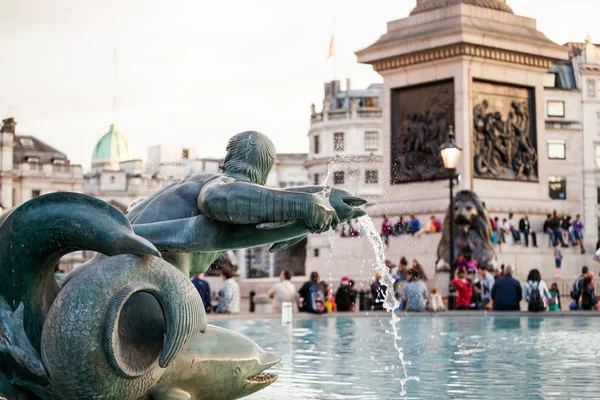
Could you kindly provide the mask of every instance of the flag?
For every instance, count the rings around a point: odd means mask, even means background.
[[[327,59],[328,59],[334,56],[335,51],[335,47],[334,36],[332,35],[329,47],[329,50]]]

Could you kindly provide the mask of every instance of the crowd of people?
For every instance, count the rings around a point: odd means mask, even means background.
[[[570,215],[562,215],[555,209],[552,214],[548,214],[541,231],[548,235],[549,241],[554,247],[565,247],[574,246],[578,247],[581,253],[585,253],[584,234],[584,225],[579,214],[577,214],[574,221]],[[499,217],[489,218],[493,229],[492,240],[494,244],[499,244],[506,243],[506,237],[510,234],[515,244],[529,247],[530,243],[534,247],[538,247],[537,240],[537,236],[531,225],[528,214],[524,214],[517,224],[513,213],[509,213],[507,218],[504,218],[500,221]]]
[[[584,238],[584,225],[579,214],[577,214],[574,221],[570,215],[562,215],[555,209],[552,214],[548,214],[541,231],[549,237],[550,242],[554,246],[558,245],[562,247],[576,246],[580,248],[581,253],[585,253]],[[512,237],[514,243],[528,247],[538,247],[536,230],[532,227],[529,215],[525,213],[517,222],[514,213],[509,213],[507,217],[501,219],[497,216],[489,219],[492,229],[492,242],[499,245],[507,242],[507,236]],[[423,234],[441,232],[442,224],[435,216],[431,216],[426,226],[422,228],[419,219],[412,215],[398,217],[393,222],[387,214],[382,222],[380,235],[388,246],[390,236],[397,236],[406,234],[419,236]],[[359,236],[358,223],[347,221],[342,230],[342,237]]]
[[[389,246],[389,236],[412,235],[419,236],[424,234],[441,232],[442,224],[435,216],[431,216],[428,223],[425,227],[421,227],[421,224],[418,218],[413,215],[405,216],[399,216],[395,222],[392,222],[386,214],[382,223],[381,230],[381,236],[386,246]]]
[[[557,282],[553,282],[548,286],[537,269],[531,269],[523,286],[513,276],[515,272],[512,265],[502,265],[500,269],[492,273],[487,268],[480,266],[475,270],[469,268],[468,263],[457,269],[452,283],[456,291],[456,310],[477,310],[520,311],[522,300],[527,304],[527,310],[533,312],[562,310],[561,295]],[[280,281],[269,290],[268,295],[271,299],[272,312],[280,313],[284,302],[296,303],[298,311],[319,314],[337,311],[344,312],[357,310],[358,294],[353,280],[347,277],[342,278],[335,293],[332,289],[332,285],[322,281],[318,273],[312,272],[308,281],[297,291],[291,281],[292,275],[290,271],[285,270],[280,273]],[[418,260],[413,260],[410,266],[406,258],[402,257],[397,267],[386,259],[386,265],[394,283],[392,290],[399,305],[395,311],[421,312],[426,311],[444,311],[446,307],[444,300],[436,286],[426,287],[427,277]],[[215,305],[211,300],[210,287],[203,274],[195,276],[192,281],[203,301],[206,312],[236,314],[240,312],[240,289],[234,278],[234,272],[228,268],[222,268],[221,277],[225,284],[219,295]],[[579,277],[575,281],[569,294],[571,300],[568,309],[573,310],[600,310],[599,303],[595,293],[593,272],[585,265]],[[388,288],[381,282],[382,274],[378,270],[371,285],[367,308],[373,310],[383,310],[384,301]]]
[[[542,278],[538,269],[529,270],[526,283],[522,287],[518,280],[514,278],[514,268],[511,264],[504,266],[493,274],[486,267],[479,267],[477,275],[465,269],[457,270],[453,284],[456,289],[456,301],[457,309],[482,309],[502,311],[520,311],[522,300],[527,304],[527,310],[533,312],[562,310],[561,295],[558,284],[554,281],[549,288]],[[581,274],[573,284],[569,295],[571,299],[569,306],[569,310],[598,310],[598,303],[594,287],[594,275],[587,266],[583,266]]]
[[[385,263],[394,282],[394,294],[399,304],[397,310],[416,311],[441,311],[445,309],[442,297],[436,287],[428,291],[427,287],[424,282],[427,278],[423,268],[417,260],[413,260],[411,266],[403,256],[398,266],[393,265],[388,259]],[[331,285],[323,282],[317,272],[312,272],[309,280],[300,289],[295,299],[301,312],[322,313],[336,311],[340,312],[353,311],[357,310],[358,293],[353,280],[347,277],[342,278],[334,294]],[[372,310],[382,310],[384,306],[384,301],[388,288],[381,283],[382,273],[377,271],[370,288],[370,297],[366,297],[367,303],[366,308]]]
[[[204,274],[195,275],[191,280],[198,292],[203,302],[204,308],[207,313],[213,312],[227,314],[236,314],[240,312],[240,289],[238,284],[235,279],[235,272],[229,267],[222,267],[220,275],[221,279],[225,282],[223,289],[219,293],[217,300],[217,304],[213,306],[211,296],[211,291],[209,283],[204,278]]]
[[[457,268],[452,283],[456,290],[456,310],[477,310],[520,311],[522,302],[526,302],[528,311],[534,312],[562,310],[561,295],[558,284],[554,282],[548,286],[542,278],[538,269],[532,269],[528,274],[526,283],[522,286],[518,280],[514,278],[515,271],[512,265],[502,265],[499,270],[491,272],[483,266],[479,266],[474,270],[469,268],[467,263],[461,268]],[[426,284],[427,278],[422,267],[416,259],[410,267],[406,258],[402,257],[397,267],[387,260],[386,264],[394,282],[394,294],[399,304],[397,311],[421,312],[426,311],[444,311],[447,307],[437,287],[430,285],[429,291]],[[354,282],[347,277],[343,277],[334,296],[329,285],[321,281],[318,273],[313,272],[309,281],[305,283],[298,293],[299,309],[306,312],[321,313],[336,311],[354,311],[356,306],[357,292],[354,288]],[[594,276],[587,266],[583,266],[581,274],[573,284],[570,294],[571,300],[568,309],[573,310],[600,310],[594,287]],[[370,310],[382,310],[388,288],[381,281],[383,275],[378,270],[371,285]]]

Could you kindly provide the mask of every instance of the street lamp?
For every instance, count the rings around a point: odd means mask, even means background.
[[[449,244],[450,248],[450,285],[451,293],[454,294],[452,282],[455,272],[455,265],[454,242],[455,238],[454,229],[454,205],[453,192],[454,180],[456,177],[456,170],[462,150],[462,148],[455,143],[454,138],[453,126],[450,124],[448,134],[448,141],[440,146],[440,153],[445,167],[450,173],[449,183],[450,193],[449,219],[450,229],[450,240]],[[455,298],[451,300],[449,295],[448,309],[454,309],[456,304]]]

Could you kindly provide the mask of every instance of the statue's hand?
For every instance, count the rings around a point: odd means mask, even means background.
[[[311,200],[308,204],[303,220],[311,233],[321,233],[327,231],[330,227],[335,229],[339,223],[339,219],[334,209],[330,204],[326,197],[318,193],[316,194],[312,194],[310,198]]]

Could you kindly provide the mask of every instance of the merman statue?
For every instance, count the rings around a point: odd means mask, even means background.
[[[187,275],[205,272],[224,251],[276,243],[271,250],[276,251],[284,249],[302,240],[310,233],[320,233],[337,226],[339,222],[364,215],[364,211],[358,207],[367,202],[342,190],[313,186],[299,187],[280,190],[264,186],[276,157],[275,147],[268,137],[258,132],[248,131],[232,136],[226,148],[227,152],[222,166],[223,174],[191,176],[169,186],[135,205],[127,215],[136,233],[152,242],[167,260]]]
[[[134,207],[126,218],[107,203],[85,195],[70,193],[55,193],[38,197],[0,216],[0,353],[0,397],[19,400],[94,399],[134,400],[139,399],[164,400],[168,399],[239,398],[270,385],[278,377],[262,372],[279,361],[277,356],[264,352],[248,339],[232,332],[208,326],[201,301],[189,279],[190,269],[205,270],[218,255],[227,250],[274,243],[273,251],[292,245],[312,232],[319,233],[364,213],[359,207],[365,201],[344,191],[316,186],[279,190],[263,187],[274,160],[274,147],[267,137],[256,132],[245,132],[234,137],[229,143],[222,175],[192,177],[170,186]],[[76,250],[93,250],[102,254],[69,275],[59,288],[52,276],[61,256]],[[227,342],[226,348],[213,344]]]

